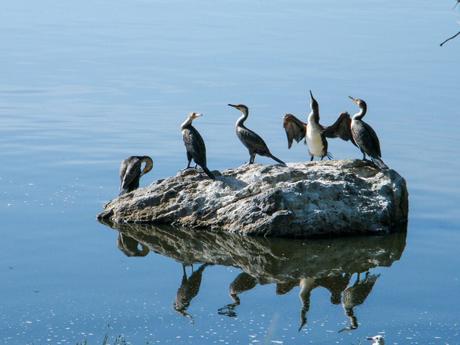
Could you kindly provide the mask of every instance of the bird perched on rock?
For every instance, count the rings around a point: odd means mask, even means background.
[[[147,173],[153,168],[153,160],[148,156],[131,156],[121,162],[120,171],[119,173],[120,177],[120,195],[133,191],[139,187],[140,178]],[[142,164],[145,163],[144,167],[141,171]]]
[[[253,131],[247,128],[244,123],[248,117],[249,111],[247,106],[242,104],[235,105],[231,104],[227,104],[241,111],[242,115],[236,122],[236,133],[238,137],[245,147],[248,149],[250,157],[249,164],[253,164],[255,159],[256,154],[263,156],[269,157],[276,161],[282,165],[287,166],[284,162],[273,155],[264,141],[260,136]]]
[[[192,122],[199,117],[203,115],[199,113],[192,112],[182,124],[181,127],[183,139],[185,145],[188,162],[186,169],[190,168],[192,158],[196,164],[200,166],[203,170],[210,178],[214,180],[215,178],[214,174],[207,168],[206,149],[204,141],[202,137],[198,131],[192,126]]]
[[[283,126],[286,132],[288,143],[288,148],[291,148],[293,140],[299,141],[305,138],[310,156],[312,161],[315,157],[320,157],[322,161],[324,157],[332,158],[331,154],[328,151],[328,143],[326,138],[334,138],[339,137],[346,141],[351,140],[354,145],[354,142],[350,130],[351,119],[348,113],[341,113],[339,117],[333,125],[324,128],[319,122],[320,118],[319,111],[319,107],[318,103],[310,90],[310,105],[311,111],[307,119],[307,123],[304,123],[292,114],[286,114],[283,121]]]
[[[372,345],[385,345],[384,338],[382,335],[378,335],[371,337],[367,337],[367,340],[371,340],[373,341]]]
[[[366,160],[366,154],[371,157],[372,161],[381,169],[388,169],[388,166],[382,161],[381,156],[380,142],[376,133],[371,126],[362,120],[367,111],[367,103],[361,99],[349,97],[361,110],[353,116],[350,127],[352,136],[356,144],[363,154],[363,160]]]

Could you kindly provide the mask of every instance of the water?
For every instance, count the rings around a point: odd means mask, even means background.
[[[119,335],[131,344],[282,344],[364,344],[367,336],[383,332],[388,344],[459,344],[459,231],[458,93],[460,40],[452,40],[441,49],[438,44],[458,30],[458,14],[450,1],[400,3],[352,1],[340,3],[330,1],[252,2],[119,1],[39,2],[21,0],[3,3],[0,15],[1,66],[0,93],[0,214],[2,221],[0,260],[0,344],[74,344],[87,340],[89,344],[102,344],[105,334],[112,344]],[[381,245],[374,239],[354,239],[325,242],[297,242],[219,238],[218,244],[235,248],[258,248],[264,255],[246,255],[247,263],[223,256],[202,269],[201,286],[186,311],[192,318],[173,310],[183,273],[180,261],[193,262],[193,248],[160,250],[167,242],[142,237],[142,229],[123,229],[127,248],[133,250],[131,238],[144,240],[150,251],[143,257],[129,257],[117,248],[118,233],[94,220],[105,202],[117,194],[119,161],[132,154],[150,154],[155,162],[154,170],[142,180],[142,185],[173,174],[186,165],[179,125],[190,110],[206,114],[196,124],[207,142],[209,167],[216,169],[237,166],[249,158],[234,134],[233,126],[238,114],[225,104],[244,102],[252,110],[248,124],[265,138],[274,154],[288,161],[306,160],[305,147],[298,145],[288,151],[280,119],[287,112],[305,116],[308,89],[312,89],[320,104],[323,124],[331,123],[342,110],[356,111],[347,95],[364,98],[369,106],[368,122],[375,127],[381,139],[385,162],[407,179],[410,196],[410,216],[407,237],[386,238]],[[330,283],[335,286],[365,278],[366,269],[372,291],[353,311],[359,325],[354,331],[344,330],[352,323],[341,305],[331,303]],[[336,158],[360,157],[356,149],[342,141],[330,141],[330,150]],[[228,286],[241,284],[240,305],[233,306]],[[200,263],[194,263],[195,280],[199,280]],[[302,313],[308,321],[299,333]],[[174,243],[183,243],[184,235],[178,234]],[[209,245],[209,253],[221,250]],[[303,284],[303,301],[298,295]],[[264,157],[256,161],[270,164]],[[333,283],[323,281],[329,275]]]

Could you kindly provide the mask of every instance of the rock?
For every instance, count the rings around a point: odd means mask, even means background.
[[[108,203],[98,219],[115,223],[138,223],[165,224],[181,227],[253,235],[293,237],[309,237],[313,236],[387,233],[406,228],[408,212],[408,194],[405,181],[395,170],[378,170],[372,164],[359,160],[334,160],[328,161],[289,164],[285,167],[277,165],[270,166],[255,164],[226,170],[214,181],[192,169],[157,183],[121,196]]]
[[[130,252],[136,251],[136,246],[141,245],[145,254],[146,247],[150,251],[173,259],[187,265],[199,263],[238,267],[261,283],[281,283],[298,282],[301,278],[311,277],[318,279],[362,272],[366,272],[375,267],[390,267],[394,261],[399,260],[404,250],[406,241],[406,233],[399,233],[382,236],[362,236],[351,238],[323,239],[303,241],[288,239],[269,239],[231,234],[137,224],[111,224],[126,239],[130,239],[133,244]]]

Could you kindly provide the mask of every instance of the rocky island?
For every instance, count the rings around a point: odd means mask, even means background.
[[[291,163],[286,166],[253,164],[225,170],[219,173],[215,170],[216,181],[193,169],[180,172],[175,176],[165,179],[116,198],[107,204],[103,212],[98,215],[98,219],[109,224],[138,223],[217,231],[247,235],[287,237],[309,237],[339,235],[388,233],[405,230],[408,214],[408,193],[405,180],[393,169],[380,170],[368,162],[357,160],[334,160],[303,163]]]

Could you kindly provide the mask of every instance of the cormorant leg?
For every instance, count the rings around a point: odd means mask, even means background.
[[[195,162],[195,166],[194,169],[197,169],[197,165],[198,166]]]
[[[314,157],[315,156],[311,156],[310,162],[311,161],[313,161]]]
[[[250,155],[250,159],[249,164],[253,164],[255,159],[256,154],[252,153]]]
[[[363,152],[362,151],[363,155],[363,160],[366,161],[367,161],[366,154]]]
[[[322,161],[324,157],[323,155],[320,160]]]

